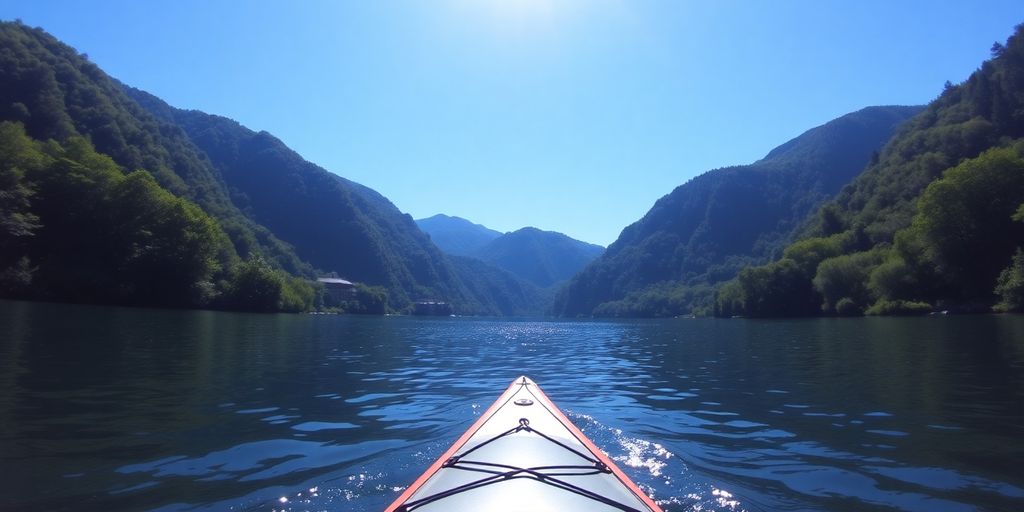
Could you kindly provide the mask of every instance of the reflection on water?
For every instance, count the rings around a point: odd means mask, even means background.
[[[569,417],[667,510],[1024,510],[1024,318],[1015,316],[767,321],[702,319],[622,322],[559,322],[267,315],[145,310],[0,302],[0,473],[1,509],[223,510],[380,510],[413,480],[521,373],[533,377]]]

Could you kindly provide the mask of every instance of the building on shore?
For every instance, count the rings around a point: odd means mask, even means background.
[[[344,279],[328,277],[320,277],[317,280],[324,288],[328,296],[336,303],[340,303],[354,298],[356,294],[356,288],[354,283]]]

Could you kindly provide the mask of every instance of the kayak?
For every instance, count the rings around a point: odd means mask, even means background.
[[[593,511],[662,512],[660,507],[635,484],[559,410],[532,380],[524,376],[515,380],[508,388],[458,440],[388,507],[385,512],[480,511]]]

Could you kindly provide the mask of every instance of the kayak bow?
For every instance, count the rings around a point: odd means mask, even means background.
[[[595,511],[662,512],[659,506],[641,490],[555,406],[533,381],[524,376],[515,380],[497,400],[460,438],[387,508],[385,512],[478,511]]]

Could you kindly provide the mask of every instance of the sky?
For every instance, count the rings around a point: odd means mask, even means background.
[[[641,218],[658,199],[696,175],[715,168],[750,163],[808,129],[869,105],[924,104],[938,96],[945,82],[962,83],[989,55],[993,41],[1003,42],[1024,19],[1024,1],[833,1],[829,0],[721,1],[586,0],[276,1],[246,0],[105,1],[0,0],[0,18],[42,27],[89,58],[116,79],[159,96],[173,106],[230,117],[252,129],[269,131],[307,159],[330,171],[377,190],[416,219],[440,213],[459,216],[502,232],[533,226],[605,246],[615,240],[623,228]]]

